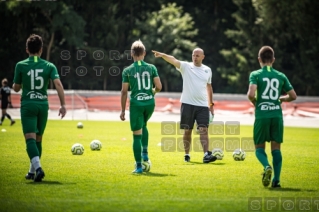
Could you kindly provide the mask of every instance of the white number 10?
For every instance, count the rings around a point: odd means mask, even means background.
[[[263,78],[263,82],[264,80],[267,84],[265,89],[263,93],[262,94],[262,99],[265,99],[278,100],[279,96],[279,90],[278,92],[279,83],[278,79],[274,78],[270,80],[269,78]]]
[[[35,71],[31,69],[27,74],[28,74],[29,77],[30,75],[31,81],[31,90],[38,89],[42,89],[43,85],[44,85],[44,81],[42,76],[39,76],[39,73],[43,72],[43,69],[35,69]],[[40,85],[36,86],[35,85],[35,80],[39,80],[40,81]]]
[[[150,89],[151,84],[150,81],[150,76],[149,72],[146,72],[146,71],[142,73],[142,75],[141,77],[139,73],[136,73],[136,76],[138,84],[138,90],[141,90],[141,88],[148,90],[146,89]],[[142,84],[141,82],[142,80]]]

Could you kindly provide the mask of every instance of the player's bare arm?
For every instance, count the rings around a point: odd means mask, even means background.
[[[155,89],[154,87],[153,92],[154,94],[161,91],[162,87],[162,85],[159,77],[155,77],[153,78],[153,82],[155,86]]]
[[[282,102],[290,102],[296,100],[297,96],[295,91],[294,90],[293,88],[292,91],[291,89],[288,93],[287,91],[287,95],[283,96],[282,96],[278,99]]]
[[[16,92],[19,92],[21,89],[21,85],[19,84],[15,84],[14,82],[13,86],[13,90]]]
[[[162,58],[167,62],[173,65],[177,68],[179,69],[180,67],[180,61],[175,58],[174,56],[168,55],[164,53],[159,52],[154,50],[151,51],[153,52],[155,57],[160,57]]]
[[[208,99],[208,103],[209,109],[212,115],[214,115],[213,95],[213,89],[211,85],[212,84],[207,84],[206,88],[207,90]]]
[[[61,79],[54,79],[53,82],[57,91],[59,97],[60,103],[61,106],[59,110],[59,115],[58,113],[59,117],[61,114],[61,118],[63,118],[66,114],[65,102],[64,91],[63,86],[60,80]]]
[[[125,111],[127,98],[129,86],[129,83],[122,83],[121,98],[121,111],[120,118],[123,122],[125,119]]]
[[[257,89],[257,85],[255,84],[250,84],[249,87],[247,95],[249,100],[251,101],[254,106],[256,102],[256,100],[255,93]]]

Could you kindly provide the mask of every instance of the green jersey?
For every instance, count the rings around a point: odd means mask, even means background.
[[[22,88],[21,104],[32,102],[36,102],[39,104],[48,104],[47,90],[50,78],[53,80],[59,78],[59,76],[56,67],[51,63],[47,61],[36,56],[31,56],[25,60],[21,61],[17,63],[15,68],[14,83],[17,84],[21,84]]]
[[[249,79],[250,84],[257,84],[257,89],[255,111],[255,118],[258,119],[263,118],[267,118],[282,117],[282,113],[281,102],[278,100],[282,92],[287,92],[293,89],[293,88],[286,76],[282,73],[276,70],[269,66],[264,66],[263,68],[252,72]]]
[[[153,105],[155,104],[154,95],[152,91],[153,87],[153,78],[158,77],[158,73],[156,67],[143,61],[137,61],[132,64],[124,69],[122,75],[122,82],[125,83],[129,83],[130,88],[131,92],[130,97],[130,105],[133,106],[142,106]]]

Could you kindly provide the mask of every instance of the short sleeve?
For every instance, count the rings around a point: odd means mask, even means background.
[[[251,72],[249,79],[249,84],[257,84],[257,78],[255,72]]]
[[[59,79],[60,78],[56,67],[54,64],[50,63],[49,63],[51,71],[50,77],[52,80],[57,79]]]
[[[293,88],[287,77],[284,75],[284,78],[283,89],[286,93],[287,92],[293,89]]]
[[[17,63],[15,69],[14,80],[12,81],[16,84],[20,84],[22,83],[22,79],[20,69],[20,65],[21,64]]]
[[[159,77],[157,69],[153,64],[152,67],[152,72],[153,78],[158,77]]]
[[[129,83],[129,78],[127,73],[127,69],[123,69],[125,70],[122,72],[122,83]]]
[[[187,67],[187,62],[183,61],[180,61],[180,68],[176,68],[179,72],[183,73],[185,70],[186,65]]]
[[[211,84],[212,78],[212,73],[211,69],[209,69],[210,73],[210,75],[208,79],[207,84]]]

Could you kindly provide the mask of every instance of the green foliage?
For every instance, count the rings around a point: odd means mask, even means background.
[[[316,11],[319,7],[319,2],[307,0],[305,1],[292,1],[286,0],[282,1],[270,0],[232,0],[238,6],[238,10],[232,14],[236,24],[236,29],[230,29],[225,32],[226,36],[235,42],[237,46],[219,51],[229,63],[229,65],[224,65],[218,69],[228,81],[240,93],[245,92],[247,86],[243,86],[242,82],[248,81],[249,72],[260,68],[256,57],[261,46],[268,45],[274,47],[276,60],[274,64],[274,68],[286,74],[299,95],[314,95],[319,88],[318,74],[319,62],[316,58],[319,52],[319,32],[316,21],[319,17]]]
[[[137,26],[140,32],[135,36],[140,37],[146,46],[146,48],[151,47],[148,51],[147,61],[156,65],[158,69],[162,82],[164,86],[163,91],[168,91],[175,90],[177,85],[181,86],[181,81],[179,72],[176,71],[175,67],[162,60],[154,58],[151,50],[155,50],[169,54],[180,60],[187,60],[191,59],[192,50],[196,47],[196,43],[190,40],[199,32],[194,27],[194,22],[192,17],[188,13],[184,13],[182,7],[178,6],[174,3],[170,3],[166,5],[162,5],[161,10],[153,12],[147,14],[146,22],[137,21]]]
[[[254,5],[259,15],[259,22],[260,24],[271,38],[273,45],[277,47],[275,51],[277,55],[276,58],[280,58],[280,60],[276,60],[276,66],[282,68],[285,73],[289,76],[294,87],[298,94],[305,95],[315,95],[319,87],[318,71],[319,65],[318,55],[319,53],[319,30],[317,26],[319,2],[317,1],[306,0],[302,1],[280,1],[280,2],[273,0],[254,0]]]
[[[318,159],[317,150],[319,146],[318,142],[319,133],[318,129],[304,128],[285,128],[285,140],[282,146],[283,164],[281,179],[282,189],[276,190],[262,187],[261,179],[262,167],[255,157],[254,152],[248,152],[245,161],[239,162],[234,161],[231,152],[225,152],[223,160],[208,164],[202,164],[202,152],[191,151],[192,161],[186,164],[183,160],[184,151],[163,152],[162,147],[158,145],[165,136],[161,134],[161,123],[149,123],[149,155],[153,165],[150,172],[138,176],[130,173],[134,168],[134,162],[132,150],[132,135],[128,122],[88,121],[82,121],[84,129],[76,129],[77,121],[55,120],[49,120],[47,126],[43,142],[43,152],[41,163],[46,175],[42,183],[36,183],[23,179],[29,168],[29,161],[25,148],[25,143],[21,132],[20,119],[16,124],[10,127],[8,122],[4,122],[0,129],[6,128],[7,132],[0,132],[0,148],[2,152],[0,156],[0,189],[0,211],[139,211],[185,211],[201,211],[209,209],[211,211],[247,211],[248,205],[248,198],[255,197],[289,197],[293,198],[318,197],[318,190],[319,178],[317,173]],[[77,142],[81,143],[85,149],[84,154],[80,156],[71,154],[71,146]],[[90,151],[89,144],[94,139],[99,139],[103,145],[101,151]],[[242,137],[250,137],[252,133],[252,126],[241,126],[240,132]],[[271,153],[267,145],[267,153],[271,162]]]
[[[172,1],[164,0],[151,1],[109,0],[92,2],[88,0],[42,1],[8,1],[0,1],[0,40],[0,59],[3,65],[0,74],[0,78],[6,77],[12,82],[16,63],[26,58],[25,42],[30,33],[39,33],[44,39],[44,49],[42,57],[56,64],[65,88],[72,89],[121,90],[121,70],[132,62],[127,53],[133,41],[140,39],[145,43],[148,53],[145,61],[157,64],[162,79],[165,91],[175,91],[180,92],[182,88],[182,80],[175,68],[161,60],[155,60],[150,50],[155,49],[172,55],[181,60],[191,60],[191,50],[197,46],[205,50],[205,59],[203,63],[211,68],[213,73],[212,84],[215,92],[222,93],[246,93],[249,73],[254,70],[259,69],[257,54],[260,47],[267,44],[274,48],[276,57],[274,67],[288,76],[298,95],[319,95],[319,62],[318,58],[319,50],[319,29],[316,22],[319,18],[319,1],[305,0],[300,1],[282,0],[204,0],[198,1],[176,0]],[[75,70],[80,66],[87,67],[87,73],[84,77],[77,74]],[[97,60],[92,56],[96,50],[104,51],[104,59]],[[61,51],[69,51],[71,58],[67,60],[61,59]],[[85,57],[79,60],[77,56],[78,50],[83,50],[87,53]],[[105,68],[99,76],[94,70],[95,65]],[[70,66],[70,73],[62,75],[62,66]],[[118,59],[112,58],[111,53],[115,49]]]

